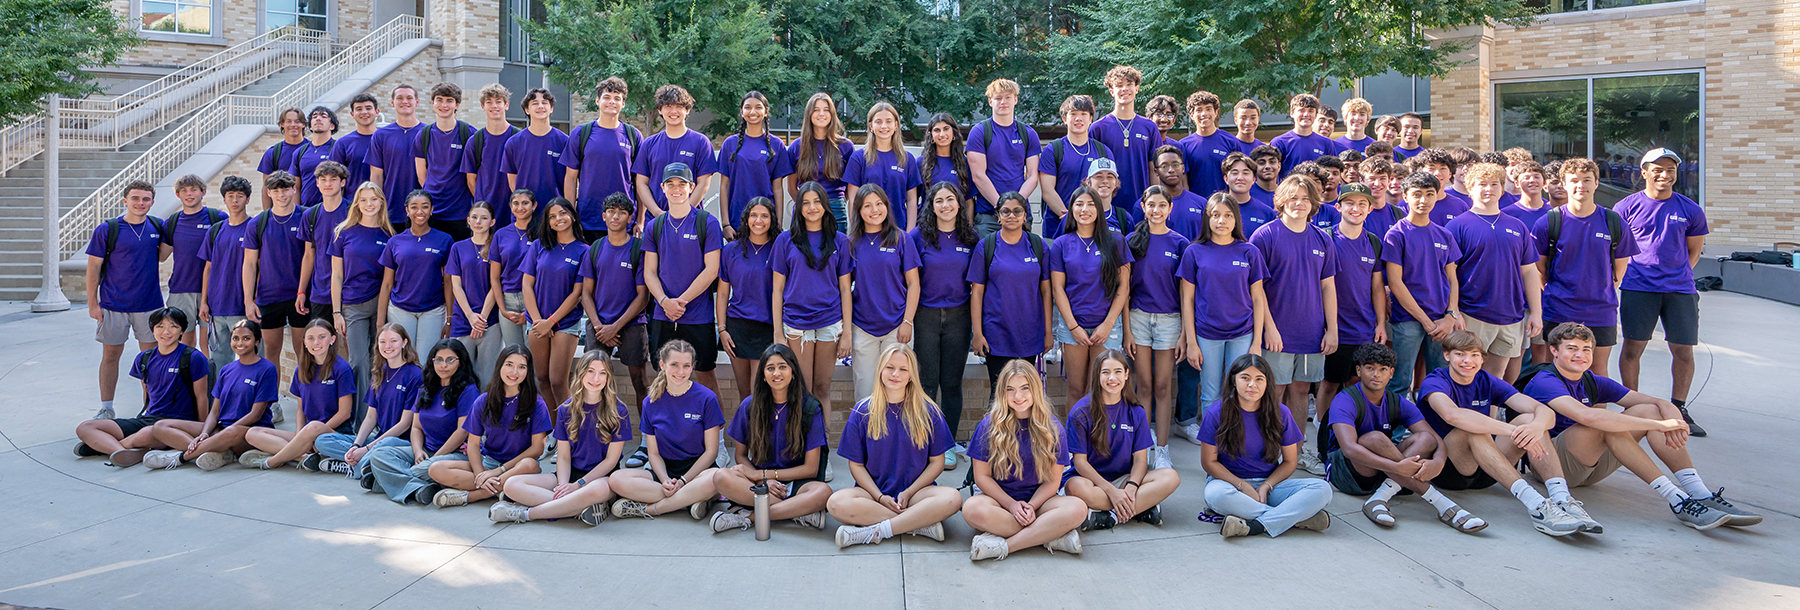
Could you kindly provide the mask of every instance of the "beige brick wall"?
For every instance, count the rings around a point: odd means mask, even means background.
[[[434,0],[430,3],[429,26],[431,36],[443,42],[446,55],[451,56],[467,54],[475,55],[496,56],[500,55],[499,26],[501,19],[501,4],[499,0]]]
[[[188,43],[161,41],[149,41],[123,56],[118,63],[122,66],[163,67],[173,68],[187,65],[261,34],[258,23],[259,0],[221,0],[220,7],[225,45]],[[337,35],[341,40],[354,41],[370,32],[376,24],[372,24],[371,2],[367,0],[339,0],[335,2]],[[111,0],[111,6],[119,14],[129,17],[133,0]],[[490,26],[476,30],[487,32],[497,49],[497,27]],[[498,0],[476,0],[492,4]]]

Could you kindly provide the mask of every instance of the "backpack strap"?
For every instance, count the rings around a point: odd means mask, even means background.
[[[224,227],[228,222],[228,218],[213,221],[209,226],[207,240],[208,245],[216,242],[217,237]]]
[[[984,277],[991,276],[993,261],[997,249],[998,241],[997,233],[990,235],[982,240],[984,267],[985,272]],[[987,278],[991,283],[991,277]]]
[[[1066,145],[1066,137],[1055,140],[1051,144],[1052,159],[1053,163],[1050,167],[1053,173],[1061,169],[1065,143]]]
[[[1049,263],[1045,255],[1045,244],[1042,238],[1035,233],[1027,231],[1024,233],[1028,238],[1034,255],[1037,259],[1041,276],[1049,275]]]
[[[266,210],[258,214],[253,223],[253,232],[256,234],[259,245],[263,238],[263,234],[269,222],[272,212]]]
[[[1586,395],[1591,403],[1598,403],[1599,400],[1598,395],[1599,391],[1597,379],[1591,371],[1584,370],[1580,382]]]
[[[983,128],[983,132],[982,141],[985,152],[991,145],[994,135],[994,130],[998,127],[991,118],[986,119],[979,123]]]
[[[593,130],[596,124],[593,120],[584,123],[576,129],[575,137],[574,152],[577,163],[576,166],[578,169],[582,166],[585,156],[585,148],[586,144],[591,137]]]
[[[1382,267],[1381,262],[1382,258],[1383,244],[1382,240],[1375,235],[1373,231],[1365,230],[1365,237],[1372,249],[1376,267],[1379,271]]]
[[[699,245],[703,254],[708,237],[708,221],[710,214],[703,208],[695,207],[696,217],[696,232]]]
[[[104,254],[99,272],[99,278],[103,283],[106,276],[111,257],[116,247],[122,223],[120,218],[107,219],[104,225],[106,229],[104,237]]]
[[[184,343],[179,343],[176,351],[178,359],[178,375],[185,387],[191,387],[192,383],[196,380],[191,367],[191,354],[196,350]]]
[[[1621,214],[1609,208],[1599,208],[1604,213],[1608,231],[1611,239],[1611,248],[1607,256],[1609,273],[1615,268],[1611,261],[1625,237]]]
[[[621,121],[627,136],[629,147],[630,157],[633,161],[642,139],[642,135],[635,127],[625,124]],[[765,129],[765,136],[768,134]]]
[[[641,272],[643,256],[642,242],[639,237],[634,236],[630,238],[629,245],[628,255],[630,263],[634,272]]]
[[[1554,207],[1547,214],[1547,222],[1546,241],[1548,253],[1546,263],[1546,285],[1553,281],[1555,276],[1555,261],[1558,251],[1561,228],[1563,220],[1563,212],[1561,207]]]

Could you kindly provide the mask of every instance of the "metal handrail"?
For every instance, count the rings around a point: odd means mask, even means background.
[[[122,214],[121,192],[125,184],[134,180],[156,181],[167,175],[226,129],[236,125],[272,125],[280,109],[312,101],[356,71],[386,54],[405,41],[425,37],[424,19],[402,14],[317,66],[299,79],[270,97],[233,94],[219,96],[189,114],[189,119],[78,204],[63,214],[59,221],[60,254],[65,260],[81,252],[95,227],[106,219]]]

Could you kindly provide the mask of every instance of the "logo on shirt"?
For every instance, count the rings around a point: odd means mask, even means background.
[[[254,386],[257,385],[257,381],[253,379],[244,379],[243,381],[248,385]]]
[[[1162,253],[1164,256],[1175,260],[1179,260],[1180,256],[1174,252],[1170,251],[1166,251]]]
[[[179,371],[178,367],[170,367],[172,368],[168,368],[166,372],[171,373],[178,373]]]
[[[897,252],[897,249],[893,248],[886,247],[882,247],[877,250],[884,253],[893,253]]]
[[[328,379],[323,382],[323,384],[328,385],[335,385],[335,379]]]
[[[697,413],[684,413],[681,418],[691,421],[701,421],[701,415]]]
[[[564,257],[564,262],[572,266],[578,265],[579,263],[578,261]]]
[[[1438,249],[1447,251],[1448,249],[1447,245],[1442,243],[1433,242],[1434,247]]]
[[[560,157],[561,153],[557,151],[545,151],[549,156],[556,157]]]
[[[1596,232],[1594,235],[1596,238],[1609,241],[1611,240],[1611,236],[1604,232]]]
[[[387,242],[386,240],[379,240],[374,243],[379,246],[385,246]]]
[[[899,172],[903,171],[902,168],[896,165],[891,165],[893,166],[889,166],[890,171]]]
[[[1231,264],[1233,266],[1242,267],[1246,268],[1250,266],[1247,261],[1232,261]]]
[[[1312,254],[1317,257],[1324,258],[1325,256],[1325,252],[1321,250],[1317,249],[1312,249]]]
[[[1512,235],[1516,237],[1523,237],[1520,233],[1511,229],[1506,229],[1505,232]]]
[[[678,151],[678,154],[682,156],[692,157],[696,155],[691,151],[687,151],[683,150],[684,151]]]
[[[1668,217],[1667,222],[1672,224],[1677,223],[1684,223],[1688,222],[1688,219],[1679,215],[1672,214]]]
[[[1037,263],[1039,258],[1033,257],[1027,257],[1023,259],[1023,262],[1030,263]]]
[[[964,253],[971,253],[972,249],[964,247],[955,247],[953,251]]]
[[[439,249],[431,248],[428,247],[424,249],[428,253],[436,254],[440,254],[443,252]]]
[[[197,224],[196,227],[198,229],[208,229],[210,228],[210,224]]]
[[[630,263],[626,261],[621,261],[618,263],[621,268],[627,269],[631,269],[632,267]]]
[[[1370,257],[1364,256],[1359,256],[1359,258],[1362,262],[1372,264],[1376,262],[1376,259]]]
[[[1134,432],[1135,428],[1131,425],[1127,423],[1114,424],[1114,428],[1122,431],[1129,432]]]

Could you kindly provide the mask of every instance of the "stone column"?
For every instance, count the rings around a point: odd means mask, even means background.
[[[429,35],[443,43],[437,66],[445,81],[456,84],[464,90],[463,119],[477,125],[485,121],[476,92],[485,85],[498,82],[503,62],[500,52],[500,37],[502,0],[429,0]]]
[[[1465,147],[1481,150],[1491,149],[1493,141],[1493,101],[1491,87],[1492,50],[1494,39],[1494,28],[1485,25],[1427,33],[1428,37],[1440,43],[1457,43],[1468,47],[1451,58],[1459,65],[1449,73],[1433,81],[1431,103],[1432,117],[1429,142],[1431,147],[1443,149]]]

